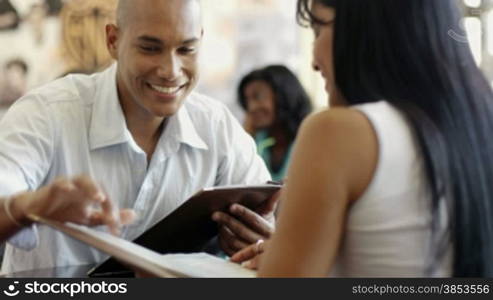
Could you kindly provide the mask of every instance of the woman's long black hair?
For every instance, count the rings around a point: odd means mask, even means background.
[[[286,136],[290,142],[294,141],[299,127],[306,116],[311,112],[312,108],[311,101],[299,80],[287,67],[280,65],[271,65],[251,72],[242,78],[238,87],[238,98],[243,109],[247,110],[247,105],[245,95],[245,88],[250,83],[258,80],[266,82],[272,89],[275,98],[276,116],[275,122],[279,122],[281,126],[285,129]]]
[[[461,15],[456,0],[313,0],[336,9],[336,17],[334,31],[334,60],[336,84],[342,94],[350,105],[385,100],[401,110],[410,121],[416,133],[423,154],[428,181],[432,192],[433,231],[436,235],[439,221],[439,207],[444,200],[450,211],[449,237],[454,249],[453,275],[459,277],[493,277],[493,94],[489,84],[475,63],[468,44],[458,37],[466,35],[460,27]],[[324,23],[311,13],[309,0],[298,0],[298,20],[303,23]],[[446,245],[437,249],[437,259]]]

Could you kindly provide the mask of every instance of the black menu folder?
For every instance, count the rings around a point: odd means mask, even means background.
[[[277,184],[265,184],[263,185],[250,185],[226,186],[203,189],[191,197],[180,206],[133,241],[137,244],[161,254],[180,253],[192,253],[204,251],[206,245],[217,236],[218,232],[217,224],[211,218],[214,211],[227,211],[232,204],[237,203],[254,210],[280,190],[281,186]],[[111,257],[88,272],[89,277],[125,277],[132,276],[132,272],[116,260]]]

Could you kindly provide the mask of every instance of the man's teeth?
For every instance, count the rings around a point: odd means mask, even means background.
[[[163,87],[155,85],[150,85],[153,89],[161,93],[168,94],[175,94],[181,88],[179,87]]]

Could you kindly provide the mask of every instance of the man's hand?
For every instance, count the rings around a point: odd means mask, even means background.
[[[33,192],[28,192],[14,197],[12,208],[14,214],[24,223],[29,224],[28,215],[37,215],[45,218],[62,222],[69,222],[91,226],[103,225],[107,225],[113,234],[118,234],[121,225],[131,223],[135,217],[135,213],[131,210],[118,210],[100,187],[87,176],[80,176],[73,179],[69,179],[61,178],[48,185]]]
[[[215,212],[211,218],[219,224],[219,243],[221,247],[226,254],[231,255],[246,247],[251,244],[255,243],[259,240],[265,240],[270,238],[274,231],[275,223],[274,212],[279,199],[280,192],[278,192],[255,211],[253,211],[239,204],[234,204],[229,208],[229,213]]]

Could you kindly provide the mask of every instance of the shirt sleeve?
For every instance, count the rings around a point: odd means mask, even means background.
[[[221,148],[224,149],[224,156],[220,163],[218,174],[216,181],[216,185],[242,184],[260,184],[265,183],[271,179],[271,177],[263,160],[257,153],[256,145],[253,139],[242,127],[227,108],[224,106],[224,117],[220,123],[217,131],[220,136],[218,136],[222,143]]]
[[[47,104],[42,102],[37,95],[30,94],[19,100],[9,109],[0,122],[0,196],[8,196],[21,191],[37,189],[42,183],[50,167],[53,155],[54,138],[52,120],[49,114]],[[26,250],[32,250],[38,243],[37,230],[33,226],[23,230],[8,241],[13,246]]]

